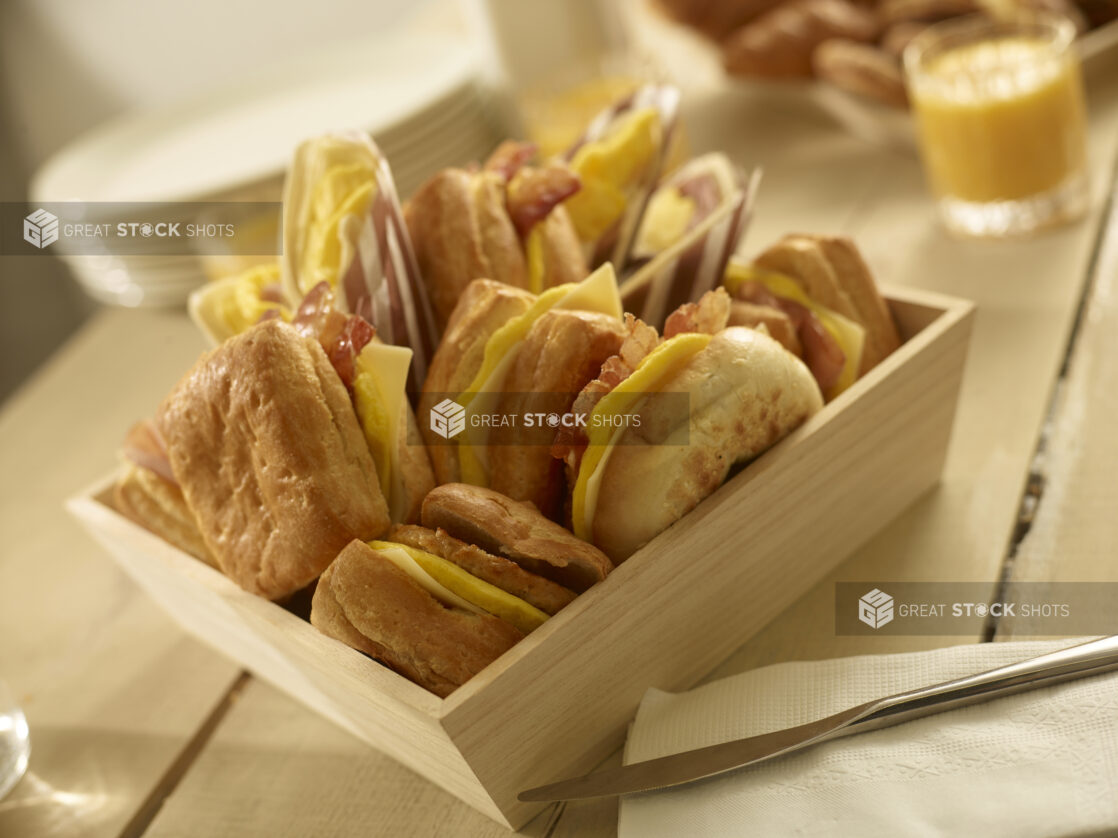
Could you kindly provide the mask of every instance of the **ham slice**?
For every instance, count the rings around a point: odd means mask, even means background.
[[[129,430],[122,445],[122,453],[125,458],[140,467],[149,470],[168,482],[177,486],[178,484],[171,467],[163,438],[152,421],[145,419],[135,424]]]

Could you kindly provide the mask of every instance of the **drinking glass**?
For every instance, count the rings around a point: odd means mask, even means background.
[[[974,16],[933,25],[914,39],[904,52],[905,70],[927,177],[943,220],[951,231],[973,236],[1002,236],[1022,234],[1082,216],[1089,202],[1086,172],[1086,114],[1080,65],[1074,45],[1075,26],[1063,16],[1040,12],[1021,12],[1005,18]]]
[[[24,774],[27,768],[30,752],[30,742],[29,729],[24,715],[4,683],[0,680],[0,799],[4,798]]]

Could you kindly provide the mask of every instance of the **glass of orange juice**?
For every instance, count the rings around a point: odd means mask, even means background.
[[[972,236],[1005,236],[1022,234],[1082,216],[1089,202],[1086,172],[1086,116],[1080,67],[1073,43],[1076,33],[1072,22],[1055,14],[1032,12],[1001,19],[978,16],[932,25],[905,49],[904,63],[925,169],[945,224],[953,231]]]

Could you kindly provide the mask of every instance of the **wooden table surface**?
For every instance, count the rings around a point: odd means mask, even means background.
[[[6,536],[0,560],[0,673],[23,703],[32,730],[33,751],[28,775],[0,807],[1,836],[398,835],[502,835],[503,829],[187,637],[142,594],[62,511],[62,500],[113,468],[115,450],[128,424],[149,412],[203,347],[202,339],[181,312],[102,310],[0,412],[0,527]],[[1118,133],[1118,62],[1111,60],[1090,72],[1092,213],[1082,222],[1027,241],[989,243],[952,240],[937,225],[913,154],[883,150],[846,136],[823,116],[792,105],[755,110],[744,93],[722,89],[689,104],[688,128],[694,149],[724,148],[743,161],[764,163],[765,181],[746,249],[756,250],[788,231],[841,233],[855,237],[880,280],[971,298],[979,304],[953,439],[941,484],[845,561],[714,673],[723,675],[783,660],[909,650],[978,641],[979,637],[836,637],[833,628],[833,583],[845,580],[935,580],[987,582],[992,593],[1004,570],[1014,579],[1118,580],[1114,417],[1118,402],[1118,222],[1110,204]],[[528,835],[614,835],[615,801],[550,808],[522,831]],[[1013,539],[1030,473],[1043,490],[1026,539]],[[1046,456],[1033,462],[1044,429]]]

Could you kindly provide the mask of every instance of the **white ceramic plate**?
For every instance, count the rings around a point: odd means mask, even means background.
[[[181,104],[116,120],[88,133],[50,159],[33,179],[31,193],[33,201],[188,201],[221,195],[251,183],[281,175],[299,141],[331,129],[359,128],[388,135],[398,145],[406,137],[408,124],[422,124],[422,117],[453,107],[457,98],[471,86],[477,70],[477,53],[463,41],[440,36],[400,34],[287,64],[280,72],[223,87],[220,91]],[[470,122],[482,109],[465,107],[461,112],[463,122]]]

